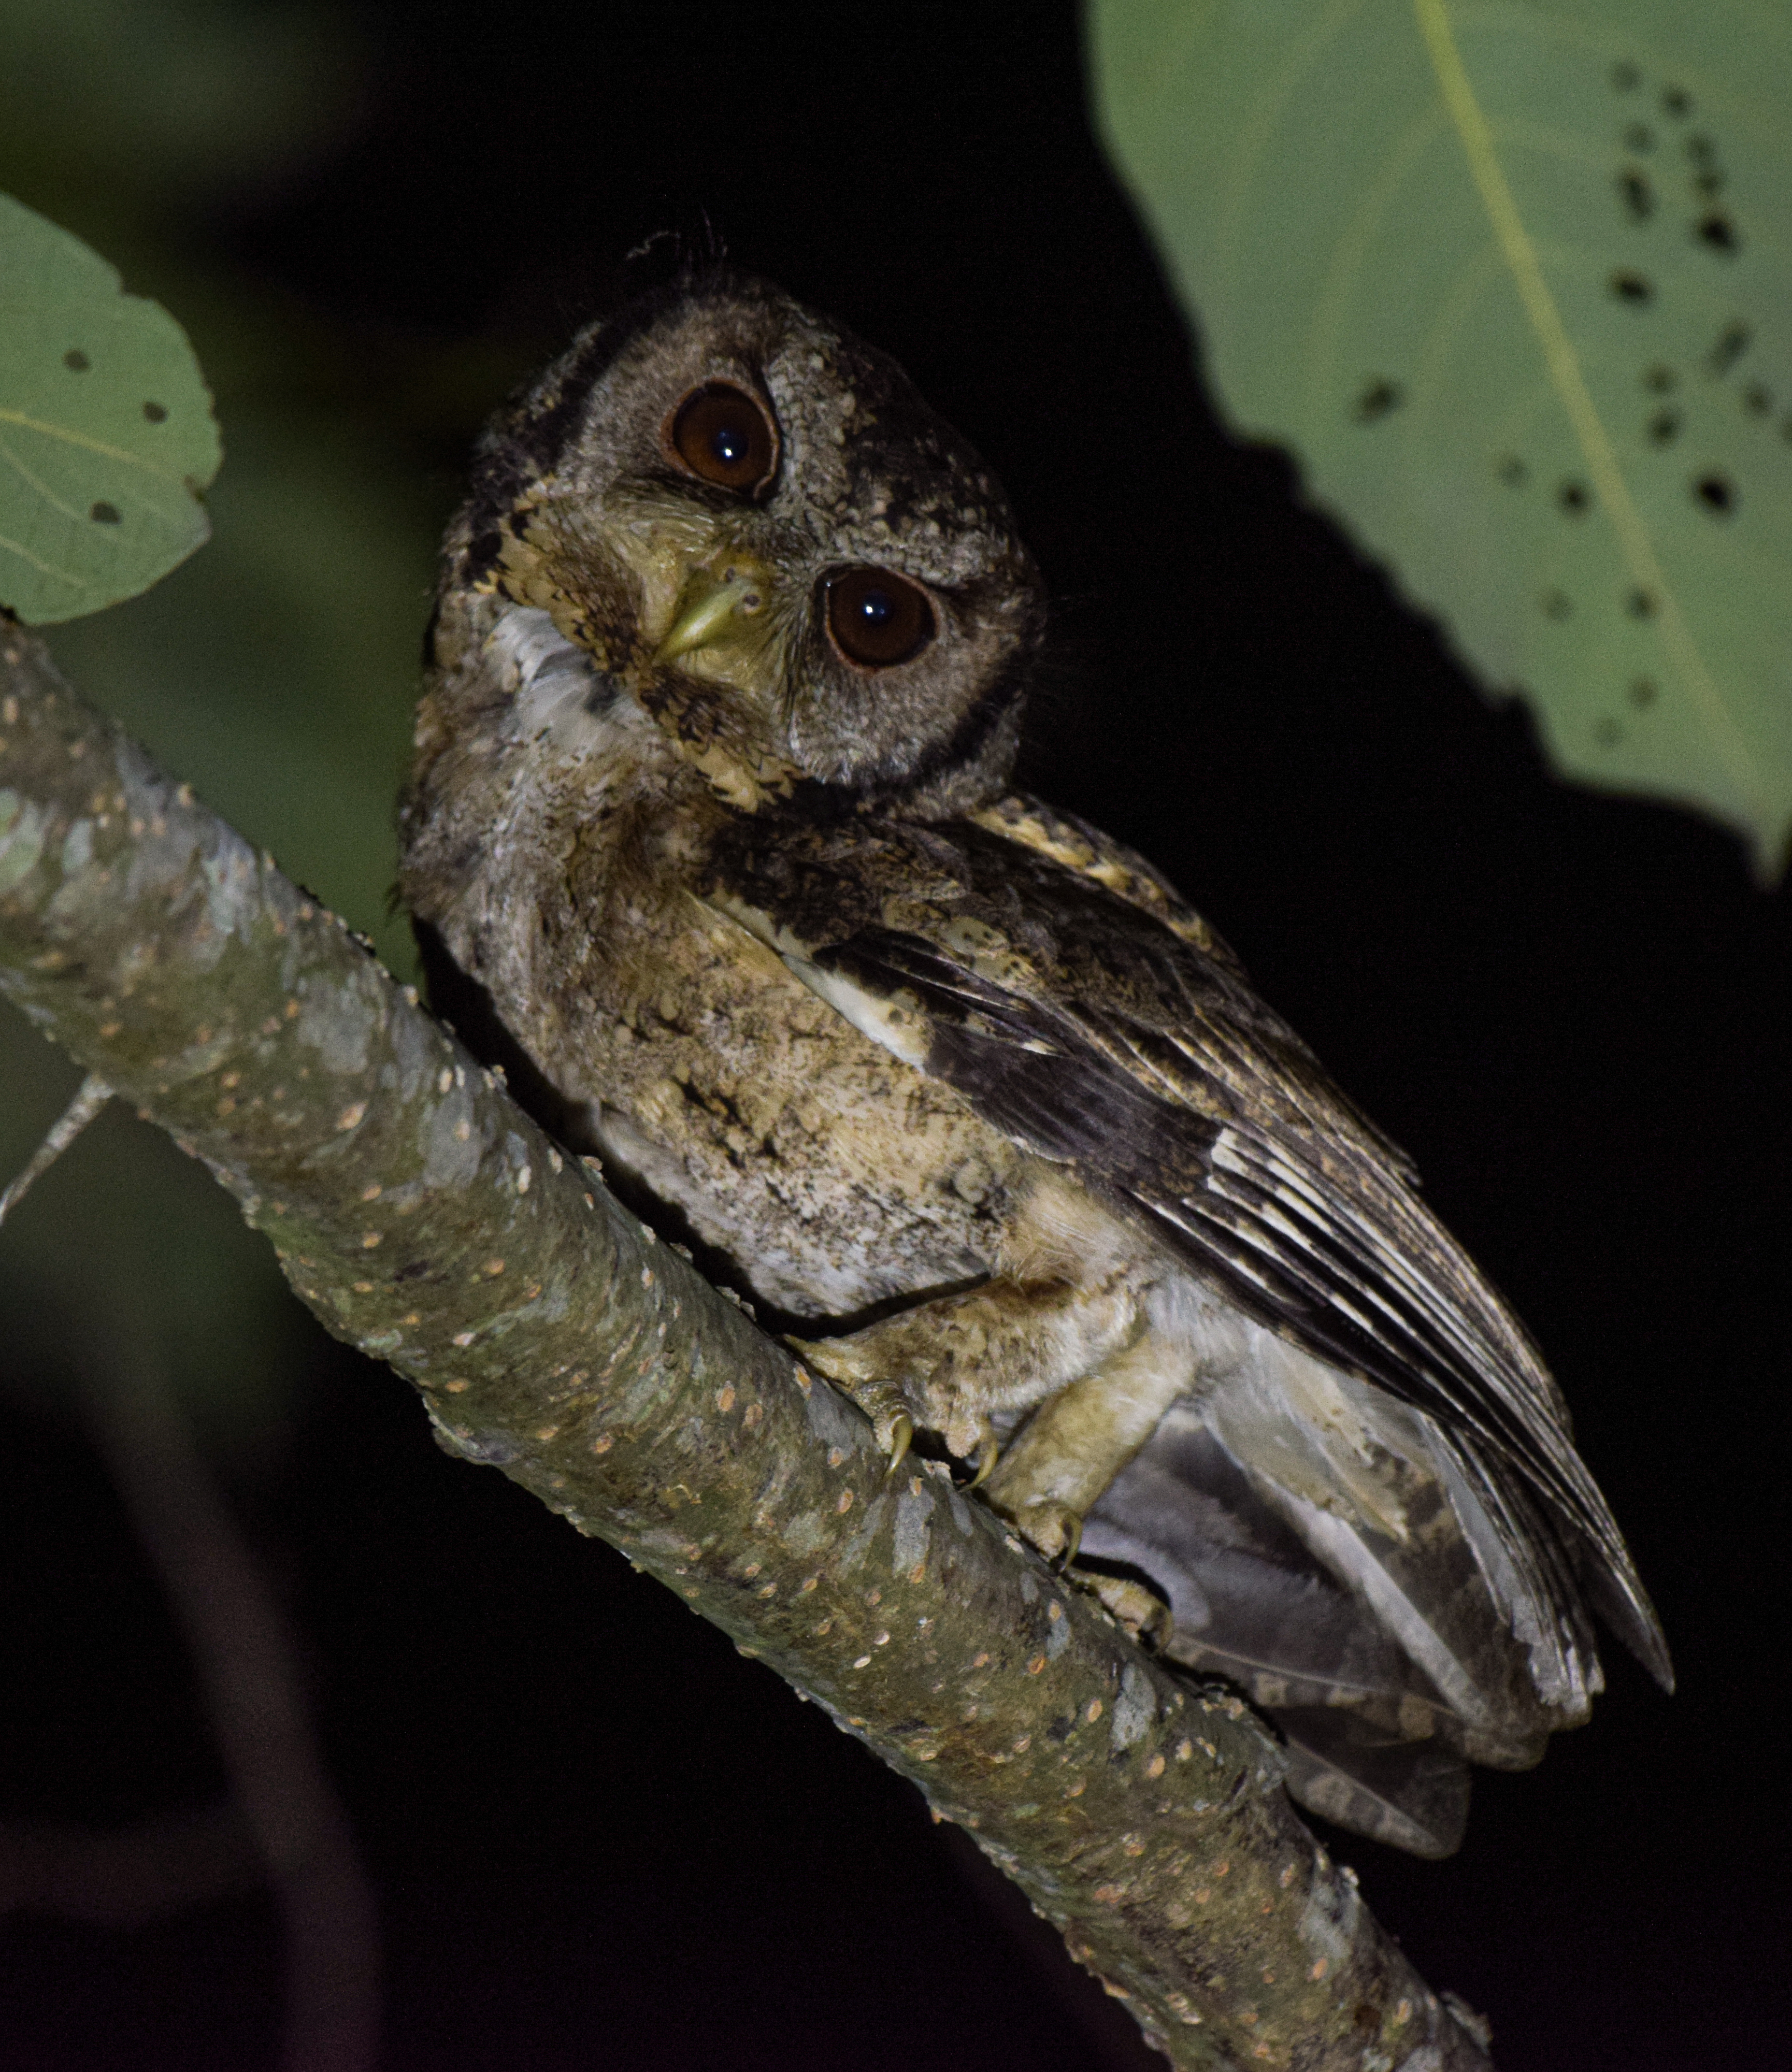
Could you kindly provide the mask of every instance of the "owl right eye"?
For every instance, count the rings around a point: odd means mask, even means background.
[[[849,661],[873,672],[911,660],[935,637],[938,626],[932,604],[919,586],[886,569],[863,564],[836,573],[825,582],[827,627],[836,647]]]
[[[712,381],[690,392],[675,409],[668,424],[667,442],[674,457],[692,474],[704,481],[746,495],[756,495],[771,480],[778,462],[779,443],[775,429],[759,401],[745,390],[731,384]]]

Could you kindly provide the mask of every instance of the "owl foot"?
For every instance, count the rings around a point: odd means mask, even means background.
[[[1083,1516],[1062,1503],[1038,1498],[1015,1511],[997,1503],[1029,1541],[1061,1572],[1070,1568],[1082,1540]]]
[[[791,1338],[785,1342],[870,1419],[878,1447],[888,1457],[887,1474],[894,1475],[909,1452],[914,1433],[914,1422],[902,1393],[890,1383],[854,1372],[845,1341],[809,1342]]]
[[[1168,1643],[1174,1630],[1171,1607],[1141,1583],[1127,1578],[1083,1572],[1077,1579],[1089,1589],[1132,1638],[1161,1651]]]
[[[1169,1606],[1146,1585],[1135,1580],[1085,1569],[1077,1571],[1073,1580],[1092,1593],[1135,1639],[1141,1639],[1160,1648],[1169,1639],[1173,1624]],[[1068,1572],[1075,1561],[1083,1538],[1083,1515],[1066,1503],[1039,1496],[1013,1510],[998,1503],[1004,1514],[1061,1575]]]

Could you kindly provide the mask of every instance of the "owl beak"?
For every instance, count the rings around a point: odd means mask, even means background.
[[[653,662],[665,664],[698,649],[724,647],[760,631],[771,596],[774,578],[769,567],[752,557],[734,553],[720,563],[693,569],[680,591],[671,627],[654,652]]]

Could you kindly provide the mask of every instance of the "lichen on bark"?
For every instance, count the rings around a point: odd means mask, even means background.
[[[577,1527],[620,1548],[919,1787],[939,1816],[963,1823],[1179,2067],[1272,2065],[1309,2072],[1468,2072],[1486,2058],[1362,1907],[1352,1873],[1332,1862],[1289,1807],[1276,1742],[1235,1697],[1193,1684],[1141,1651],[1094,1600],[1050,1570],[940,1464],[911,1460],[892,1478],[862,1415],[772,1342],[558,1148],[354,936],[59,680],[35,640],[0,626],[0,992],[209,1169],[272,1244],[293,1288],[331,1331],[394,1367],[419,1390],[444,1446],[508,1474]]]

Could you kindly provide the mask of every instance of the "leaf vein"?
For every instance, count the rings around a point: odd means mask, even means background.
[[[78,522],[80,514],[66,503],[43,481],[31,470],[18,455],[8,441],[0,438],[0,454],[36,495],[72,522]]]
[[[1537,339],[1555,392],[1568,417],[1601,503],[1611,519],[1633,581],[1658,598],[1662,639],[1683,677],[1716,747],[1752,817],[1762,823],[1770,817],[1737,722],[1700,652],[1659,562],[1650,532],[1632,497],[1614,448],[1586,384],[1577,355],[1551,292],[1497,153],[1490,126],[1467,74],[1451,27],[1446,0],[1413,0],[1419,26],[1477,187]]]
[[[90,587],[82,579],[44,561],[19,542],[6,535],[0,535],[0,550],[10,552],[41,573],[79,591],[84,590]]]
[[[126,449],[117,446],[57,425],[39,420],[17,411],[0,405],[0,423],[10,424],[127,465],[164,481],[176,482],[183,479],[173,471],[157,466]]]

